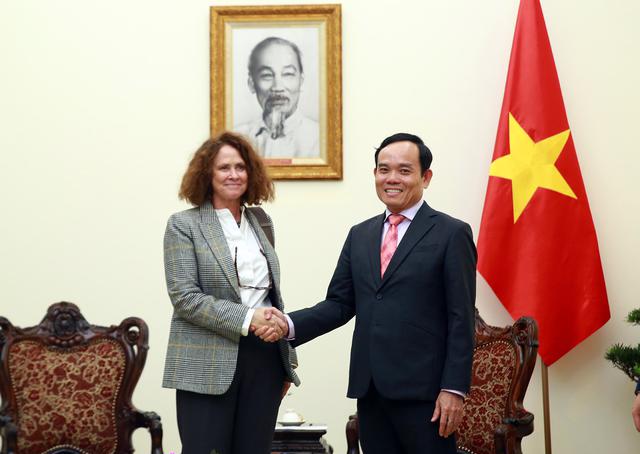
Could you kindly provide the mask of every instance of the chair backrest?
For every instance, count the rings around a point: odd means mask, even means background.
[[[39,325],[23,329],[13,326],[5,317],[0,317],[0,392],[2,396],[1,416],[9,416],[17,427],[17,453],[22,454],[38,454],[46,452],[81,452],[95,454],[132,453],[131,432],[139,425],[137,411],[131,402],[132,393],[143,369],[148,348],[148,330],[144,321],[138,318],[127,318],[118,326],[105,327],[90,325],[74,304],[64,302],[52,305]]]
[[[533,432],[533,415],[523,408],[523,400],[537,359],[538,339],[537,323],[532,319],[527,317],[520,318],[511,326],[500,328],[487,325],[476,310],[476,327],[471,390],[464,403],[465,414],[457,432],[458,451],[462,453],[479,454],[494,454],[498,453],[521,454],[521,438]]]

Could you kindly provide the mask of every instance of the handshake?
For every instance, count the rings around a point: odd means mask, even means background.
[[[283,313],[276,308],[272,307],[261,307],[256,309],[251,320],[250,331],[252,333],[266,342],[275,342],[288,335],[289,327],[287,320]]]

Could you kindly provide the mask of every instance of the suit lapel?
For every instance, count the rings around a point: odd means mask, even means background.
[[[390,278],[419,240],[424,237],[435,224],[434,218],[437,213],[424,202],[411,222],[405,234],[397,248],[385,272],[384,277],[381,282],[380,286],[384,285]]]
[[[366,238],[365,239],[368,246],[372,277],[375,287],[378,288],[381,282],[380,268],[381,270],[380,254],[382,230],[385,217],[384,213],[374,218],[370,224],[368,230],[365,234]]]
[[[266,256],[270,269],[273,274],[273,279],[274,283],[279,284],[280,279],[279,266],[275,251],[265,234],[258,220],[250,210],[244,210],[245,216],[257,238],[260,245]]]
[[[234,263],[224,233],[211,202],[207,202],[200,207],[201,221],[199,225],[201,231],[213,255],[219,264],[231,286],[240,299],[239,285],[234,269]]]

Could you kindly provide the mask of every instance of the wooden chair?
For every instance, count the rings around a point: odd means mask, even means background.
[[[146,427],[151,432],[151,454],[162,454],[162,428],[159,416],[152,412],[139,412],[131,402],[131,396],[143,369],[148,348],[148,330],[144,321],[133,317],[123,320],[120,325],[107,327],[89,325],[75,304],[63,302],[51,305],[39,325],[26,328],[14,327],[5,317],[0,317],[0,392],[2,399],[0,410],[0,430],[2,438],[2,454],[129,454],[133,452],[131,437],[135,428]]]
[[[487,325],[476,310],[474,359],[473,357],[471,390],[464,403],[465,414],[457,432],[457,448],[459,454],[522,454],[521,447],[522,438],[532,433],[534,416],[523,408],[523,401],[537,357],[538,341],[538,333],[536,321],[527,317],[522,317],[511,326],[500,328]],[[346,427],[347,443],[347,454],[359,454],[358,422],[357,415],[351,415]]]

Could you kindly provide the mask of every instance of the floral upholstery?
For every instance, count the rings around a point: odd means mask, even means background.
[[[41,454],[54,447],[67,446],[90,454],[113,454],[117,448],[116,401],[125,370],[125,354],[121,346],[111,340],[102,338],[71,349],[61,349],[30,340],[22,340],[11,345],[9,353],[9,373],[15,395],[18,419],[18,453],[23,454]]]
[[[494,432],[496,427],[501,424],[507,410],[507,403],[516,368],[516,352],[513,345],[503,339],[483,344],[477,346],[474,352],[472,387],[465,403],[465,416],[458,429],[457,436],[458,450],[474,454],[494,454]]]

